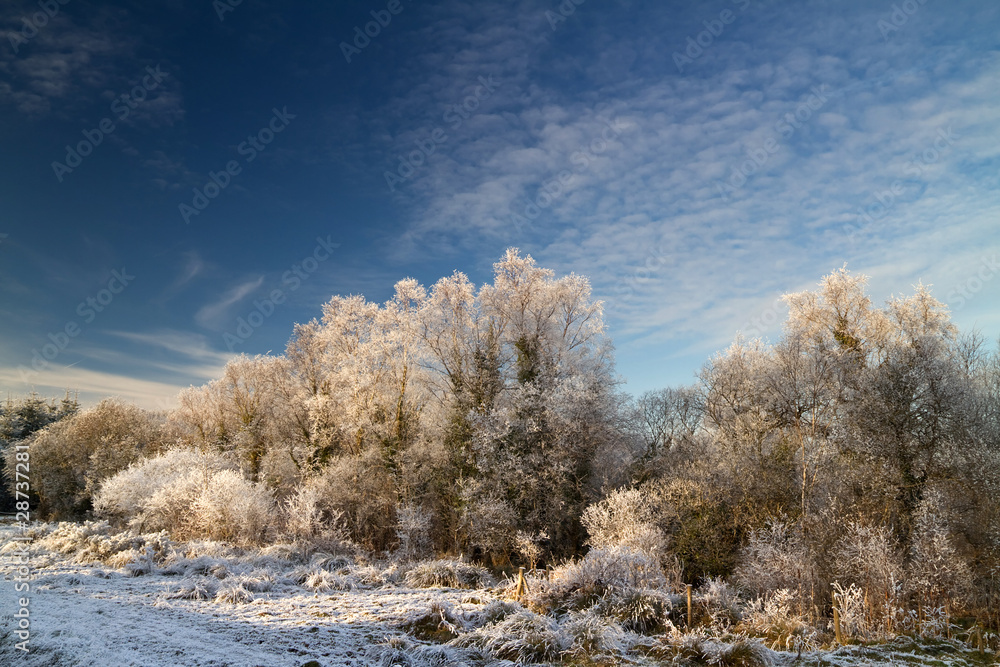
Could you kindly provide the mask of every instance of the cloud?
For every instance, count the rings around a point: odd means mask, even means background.
[[[196,322],[203,327],[210,329],[219,329],[228,322],[230,308],[252,293],[263,284],[264,275],[257,278],[241,282],[228,290],[217,300],[201,307],[195,315]]]
[[[69,366],[53,363],[44,370],[33,372],[26,368],[0,367],[0,386],[24,392],[35,391],[48,395],[60,395],[64,390],[80,391],[84,402],[93,403],[108,395],[119,396],[150,409],[169,409],[179,391],[192,385],[199,385],[221,376],[224,366],[234,355],[214,350],[205,336],[183,331],[163,329],[147,332],[119,331],[103,332],[117,340],[101,346],[93,343],[77,345],[72,352],[82,358]]]
[[[129,373],[117,374],[91,370],[74,366],[54,368],[39,373],[33,377],[29,387],[24,384],[16,370],[8,368],[0,368],[0,384],[9,387],[25,386],[25,391],[35,391],[44,396],[60,396],[66,391],[79,392],[81,402],[85,405],[90,405],[110,396],[117,396],[150,410],[168,410],[177,406],[176,397],[180,390],[187,387],[162,382],[139,379]]]
[[[545,25],[472,34],[474,22],[456,18],[427,29],[429,35],[448,33],[449,40],[433,40],[435,54],[414,54],[411,62],[441,64],[407,80],[412,88],[391,101],[394,108],[408,110],[409,124],[385,110],[385,164],[391,169],[435,127],[445,127],[449,139],[399,186],[396,195],[410,222],[394,249],[399,258],[427,253],[453,258],[491,244],[521,245],[546,267],[589,274],[622,346],[701,345],[706,354],[722,346],[781,293],[803,288],[848,260],[858,271],[892,271],[894,290],[917,281],[952,283],[970,244],[1000,244],[994,213],[997,208],[996,172],[971,168],[997,161],[1000,59],[995,53],[973,54],[955,36],[968,39],[966,23],[927,7],[887,44],[877,28],[881,9],[859,9],[835,16],[820,2],[791,12],[778,5],[754,5],[681,76],[666,55],[684,46],[686,31],[699,31],[703,16],[643,5],[640,28],[633,22],[626,41],[612,18],[608,28],[587,21],[585,4],[559,29],[587,44],[618,44],[613,54],[561,52],[553,62]],[[502,85],[457,129],[441,123],[440,109],[463,99],[478,75],[495,71]],[[602,135],[607,122],[617,120],[628,128],[610,138]],[[500,25],[517,23],[507,10],[491,4]],[[858,209],[873,207],[879,216],[859,226]],[[595,72],[590,80],[552,76],[552,72]],[[486,47],[480,52],[465,48],[477,38]],[[522,228],[512,228],[512,213],[521,216]],[[569,178],[557,188],[560,173]]]

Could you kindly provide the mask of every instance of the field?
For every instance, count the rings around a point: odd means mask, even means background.
[[[849,646],[830,651],[778,652],[738,636],[716,639],[700,632],[640,636],[586,612],[555,618],[532,613],[512,600],[512,581],[496,581],[480,568],[451,560],[420,563],[366,562],[348,556],[297,552],[291,544],[244,552],[218,542],[173,543],[163,535],[129,536],[110,533],[104,524],[41,524],[30,532],[35,539],[28,552],[33,575],[30,593],[15,593],[11,567],[0,591],[2,614],[0,657],[4,664],[31,666],[108,665],[290,666],[321,665],[491,665],[548,663],[583,665],[721,664],[726,665],[996,665],[991,653],[979,654],[955,642],[916,643],[907,639],[879,647]],[[15,649],[18,597],[29,596],[30,634],[28,654]],[[0,528],[6,565],[17,546],[11,539],[20,531],[9,523]]]

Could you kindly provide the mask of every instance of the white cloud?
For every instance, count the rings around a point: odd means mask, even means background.
[[[201,307],[195,315],[196,322],[205,328],[218,329],[229,322],[229,309],[251,294],[263,284],[264,275],[257,278],[241,282],[232,287],[216,300]]]
[[[411,94],[392,103],[418,116],[454,96],[473,74],[501,67],[503,84],[477,115],[449,134],[448,143],[399,188],[412,221],[396,252],[408,256],[427,248],[454,256],[490,241],[522,246],[548,267],[590,275],[618,336],[617,347],[700,344],[706,355],[726,342],[778,294],[806,287],[847,261],[853,270],[874,273],[878,286],[904,292],[919,278],[941,284],[940,300],[979,246],[998,246],[996,173],[973,173],[971,165],[995,162],[997,153],[1000,58],[933,41],[947,16],[928,7],[887,46],[877,28],[879,9],[829,17],[817,3],[793,13],[780,6],[757,6],[681,78],[669,66],[652,73],[640,61],[615,67],[617,79],[573,85],[550,77],[536,30],[489,33],[490,53],[477,58],[463,50],[461,62],[449,66],[435,96],[418,79]],[[574,177],[522,234],[509,230],[509,212],[520,211],[564,168]],[[717,187],[773,137],[778,147],[725,202]],[[896,187],[886,215],[848,235],[844,226],[858,224],[857,210]],[[597,154],[582,148],[599,138],[605,119],[623,118],[630,126]],[[399,152],[427,129],[417,123],[398,133],[387,153]],[[631,35],[630,50],[643,54],[657,38]],[[601,27],[579,38],[601,44]],[[458,32],[451,43],[457,52],[468,36]],[[669,63],[669,49],[658,52],[655,63]],[[942,146],[937,137],[950,130],[955,139]],[[587,165],[577,169],[580,155],[588,155]],[[518,57],[497,62],[500,52]]]

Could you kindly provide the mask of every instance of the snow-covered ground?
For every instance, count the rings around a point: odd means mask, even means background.
[[[104,562],[83,562],[53,550],[81,537],[71,529],[66,536],[49,526],[47,535],[31,548],[31,592],[16,592],[9,564],[0,591],[0,664],[46,667],[67,665],[136,666],[183,665],[220,666],[387,665],[511,665],[466,641],[465,648],[435,643],[493,625],[492,611],[542,620],[512,604],[498,602],[506,588],[415,588],[406,585],[407,577],[391,565],[362,565],[333,557],[315,557],[296,567],[288,559],[266,553],[241,554],[214,543],[166,544],[171,551],[156,551],[156,542],[147,539],[144,548],[125,550]],[[992,663],[948,654],[935,658],[901,645],[894,650],[853,647],[801,656],[762,651],[771,664],[830,665],[971,665]],[[29,654],[17,650],[17,613],[20,597],[29,597],[30,627]],[[586,663],[577,649],[566,653],[582,659],[574,664],[669,664],[631,651],[609,661]],[[7,557],[17,548],[11,540],[19,531],[10,524],[0,525],[0,548]],[[124,545],[100,535],[86,537],[119,550]]]

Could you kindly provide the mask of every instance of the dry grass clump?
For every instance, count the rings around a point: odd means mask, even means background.
[[[419,563],[407,571],[404,577],[405,585],[416,588],[431,588],[436,587],[465,589],[472,588],[483,588],[495,585],[495,581],[488,571],[484,568],[460,561],[441,559]]]
[[[479,648],[498,660],[509,660],[521,664],[537,662],[553,662],[559,660],[563,652],[570,648],[572,644],[567,635],[561,631],[555,619],[525,610],[521,610],[504,618],[497,622],[458,637],[453,643],[457,646]]]
[[[255,598],[254,594],[250,591],[241,582],[231,581],[222,585],[218,590],[215,597],[215,603],[242,604],[252,603]]]
[[[526,598],[529,608],[543,613],[577,611],[591,607],[611,595],[618,595],[637,590],[663,590],[667,583],[658,560],[643,552],[627,547],[614,547],[605,549],[593,549],[581,560],[568,563],[554,570],[549,581],[538,580]]]
[[[181,582],[176,588],[170,590],[165,594],[166,599],[201,600],[209,600],[215,598],[218,587],[215,581],[201,578],[199,579],[188,579]]]

